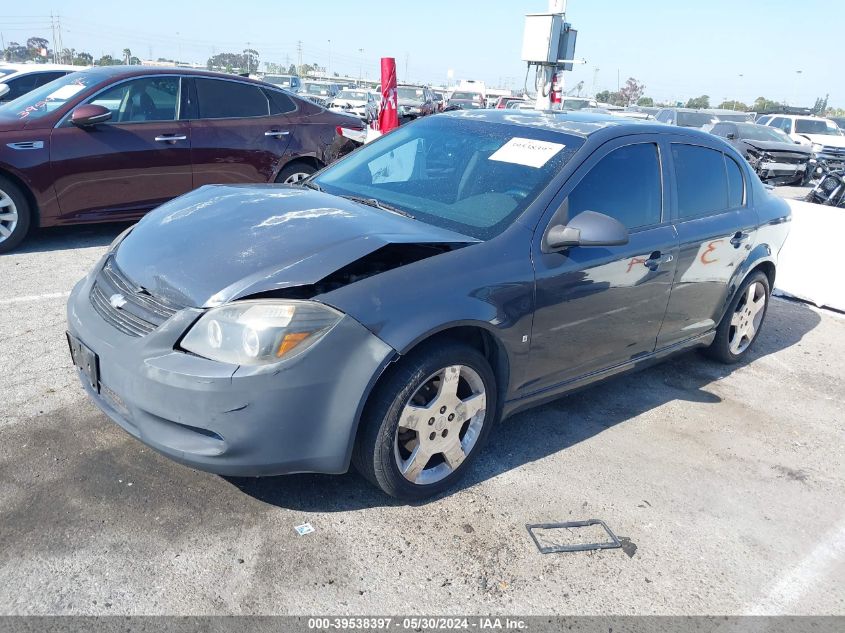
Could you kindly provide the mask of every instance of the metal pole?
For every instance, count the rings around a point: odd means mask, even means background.
[[[551,108],[551,93],[553,80],[557,69],[557,65],[543,65],[540,70],[541,80],[537,81],[535,87],[537,91],[535,109],[540,110],[547,110]],[[548,13],[561,14],[565,20],[566,0],[549,0],[548,5]]]

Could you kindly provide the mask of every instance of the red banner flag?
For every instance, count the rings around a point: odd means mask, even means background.
[[[399,126],[398,115],[397,86],[396,64],[394,58],[381,58],[381,89],[382,97],[379,115],[379,129],[382,133],[386,133]]]

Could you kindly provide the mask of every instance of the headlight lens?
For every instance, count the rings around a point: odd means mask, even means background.
[[[272,363],[298,355],[322,338],[343,317],[340,313],[324,305],[308,301],[276,300],[247,300],[209,310],[191,328],[181,342],[182,349],[212,360],[241,365],[260,365]]]
[[[816,153],[820,153],[823,149],[823,145],[819,143],[813,143],[812,146],[812,151]]]

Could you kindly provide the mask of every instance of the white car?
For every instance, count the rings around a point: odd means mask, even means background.
[[[370,122],[377,118],[377,97],[373,92],[363,89],[347,88],[339,91],[329,102],[329,109],[335,111],[351,114],[366,122]]]
[[[813,158],[826,161],[833,168],[845,167],[845,136],[836,123],[829,119],[815,116],[775,114],[761,116],[756,123],[781,129],[795,141],[811,148]]]
[[[73,72],[84,70],[82,66],[59,65],[53,64],[10,64],[2,63],[0,67],[0,103],[5,103],[23,95],[47,83]]]

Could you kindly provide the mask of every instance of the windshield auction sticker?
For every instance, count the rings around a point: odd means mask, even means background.
[[[513,137],[488,158],[492,160],[517,164],[538,168],[542,166],[565,147],[565,145],[556,143],[517,137]]]

